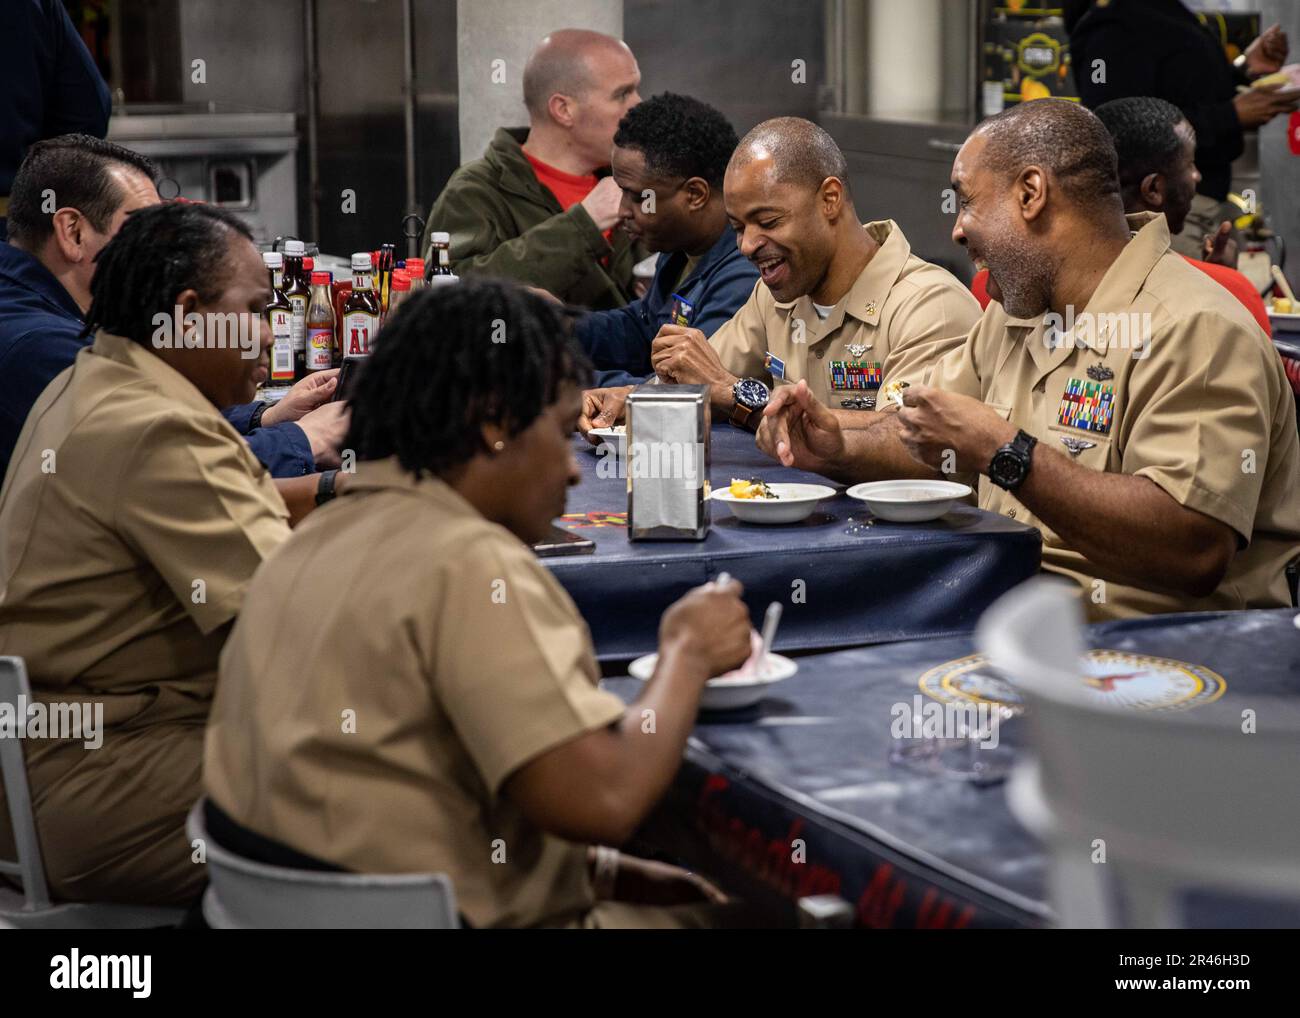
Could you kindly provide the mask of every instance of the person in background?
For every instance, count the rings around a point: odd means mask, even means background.
[[[31,740],[25,749],[34,810],[50,892],[59,900],[179,904],[191,901],[204,879],[183,832],[186,814],[199,795],[203,729],[213,694],[219,654],[255,569],[287,538],[291,519],[301,516],[317,495],[314,477],[285,481],[293,507],[217,408],[247,402],[269,371],[269,330],[261,326],[270,288],[267,273],[246,226],[232,214],[208,205],[167,203],[135,211],[99,255],[87,320],[96,337],[39,397],[19,438],[0,498],[0,654],[24,657],[36,700],[77,704],[96,718],[99,745],[69,736]],[[248,325],[252,348],[213,341],[214,316],[240,316]],[[156,316],[180,307],[186,318],[182,341],[155,347]],[[7,810],[0,809],[0,851],[9,840]]]
[[[1182,234],[1201,178],[1194,159],[1196,142],[1195,129],[1176,106],[1156,97],[1132,97],[1101,104],[1094,111],[1111,136],[1117,149],[1121,195],[1127,213],[1154,212],[1164,213],[1172,237]],[[1222,258],[1222,252],[1209,251],[1204,259],[1188,258],[1189,262],[1228,289],[1251,313],[1267,334],[1271,334],[1271,325],[1261,296],[1248,279]]]
[[[1300,552],[1300,447],[1294,402],[1275,348],[1239,301],[1171,250],[1166,219],[1152,212],[1125,217],[1113,142],[1097,116],[1068,100],[1040,99],[1013,107],[976,127],[955,158],[952,183],[960,204],[952,237],[988,275],[991,303],[966,342],[936,365],[927,383],[903,391],[904,408],[870,431],[846,431],[803,385],[775,394],[758,441],[784,463],[850,481],[898,477],[937,477],[945,470],[978,478],[978,506],[1038,528],[1043,538],[1043,567],[1073,580],[1093,621],[1151,613],[1281,607],[1292,603],[1286,567]]]
[[[13,181],[9,243],[0,243],[0,438],[0,482],[4,479],[15,443],[30,410],[43,390],[90,342],[83,316],[91,301],[91,283],[98,255],[133,210],[159,203],[156,165],[125,147],[84,135],[70,135],[35,143]],[[333,371],[300,381],[275,407],[254,403],[223,410],[274,477],[296,478],[338,464],[338,445],[346,429],[346,412],[340,404],[327,403],[333,392]],[[55,208],[47,212],[47,195],[53,195]]]
[[[871,428],[880,420],[875,398],[889,380],[919,382],[927,369],[962,342],[980,315],[977,302],[952,274],[913,255],[901,228],[891,220],[862,224],[849,191],[847,162],[833,139],[820,127],[802,118],[784,117],[760,123],[740,143],[727,166],[724,189],[725,207],[741,253],[759,268],[761,279],[739,312],[709,338],[694,326],[663,325],[652,345],[652,365],[663,381],[709,385],[714,417],[756,431],[772,386],[802,380],[852,428]],[[588,392],[583,422],[605,423],[623,412],[624,391],[615,389]]]
[[[450,256],[456,274],[504,277],[545,289],[565,303],[596,309],[622,307],[633,297],[633,266],[640,257],[629,237],[614,229],[620,220],[621,191],[616,181],[606,174],[615,131],[622,116],[639,101],[640,73],[632,53],[622,41],[593,31],[566,29],[549,34],[529,58],[523,74],[523,89],[530,125],[527,129],[499,129],[482,158],[461,166],[450,179],[430,213],[426,233],[426,264],[434,264],[432,232],[450,233]]]
[[[255,577],[225,652],[206,743],[204,775],[208,832],[221,845],[248,858],[298,867],[376,873],[449,874],[462,915],[473,926],[666,926],[707,924],[725,916],[718,891],[682,870],[601,849],[625,841],[669,787],[694,722],[703,683],[749,656],[752,632],[738,583],[705,584],[663,613],[656,672],[631,706],[597,687],[599,672],[588,630],[566,592],[530,549],[564,510],[566,489],[579,478],[570,440],[588,373],[559,308],[509,283],[467,280],[461,286],[418,293],[386,327],[356,389],[349,443],[361,461],[349,488],[326,513],[305,523]],[[506,322],[509,344],[478,342],[496,319]],[[340,722],[341,712],[355,712],[356,726]]]
[[[1083,104],[1092,110],[1112,100],[1135,96],[1156,96],[1180,108],[1193,128],[1196,141],[1195,164],[1201,175],[1182,232],[1174,237],[1174,250],[1195,259],[1217,251],[1216,259],[1235,267],[1235,252],[1224,260],[1237,210],[1226,201],[1231,186],[1232,164],[1244,151],[1243,131],[1260,127],[1298,108],[1297,93],[1272,85],[1237,93],[1237,86],[1280,70],[1289,52],[1286,36],[1276,24],[1265,30],[1233,64],[1225,55],[1222,43],[1181,0],[1113,0],[1091,3],[1087,0],[1070,0],[1066,5],[1065,17],[1076,84]]]
[[[13,181],[30,145],[40,139],[81,132],[102,139],[107,132],[111,108],[111,94],[61,0],[13,0],[0,5],[0,184],[0,242],[6,238],[6,220]]]
[[[669,323],[694,327],[708,336],[731,318],[751,294],[759,273],[738,249],[724,209],[722,185],[727,164],[738,138],[725,117],[713,107],[689,97],[664,92],[633,107],[620,122],[611,159],[613,178],[621,189],[620,215],[625,232],[659,254],[654,277],[645,296],[621,308],[591,313],[577,323],[576,337],[597,370],[596,386],[636,385],[653,374],[650,357],[651,342],[661,326]]]

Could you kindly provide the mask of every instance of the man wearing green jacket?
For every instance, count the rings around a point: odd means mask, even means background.
[[[449,232],[452,265],[457,274],[505,277],[545,289],[566,302],[599,310],[620,307],[633,297],[633,266],[639,254],[628,236],[618,229],[621,190],[607,173],[614,133],[624,113],[639,102],[640,74],[633,54],[621,40],[595,32],[565,28],[546,37],[530,57],[523,74],[523,92],[531,126],[526,129],[498,129],[483,158],[463,165],[453,174],[431,212],[426,229],[426,260],[432,263],[430,236],[435,230]]]

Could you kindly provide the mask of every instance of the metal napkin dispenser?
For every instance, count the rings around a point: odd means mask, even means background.
[[[708,385],[648,384],[637,387],[628,397],[626,407],[628,530],[630,540],[702,540],[709,530],[710,402]]]

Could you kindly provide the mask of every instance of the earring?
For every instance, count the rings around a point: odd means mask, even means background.
[[[498,440],[494,443],[493,447],[496,452],[500,452],[504,450],[505,444],[503,440]]]

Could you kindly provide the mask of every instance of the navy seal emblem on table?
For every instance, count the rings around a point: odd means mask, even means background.
[[[1085,657],[1086,672],[1079,681],[1091,690],[1099,703],[1141,710],[1183,710],[1210,703],[1222,696],[1227,684],[1221,675],[1203,666],[1170,659],[1109,650],[1092,650]],[[1014,686],[991,667],[983,655],[976,654],[942,664],[925,672],[917,682],[921,691],[935,699],[946,702],[989,702],[1018,709],[1023,701]]]

